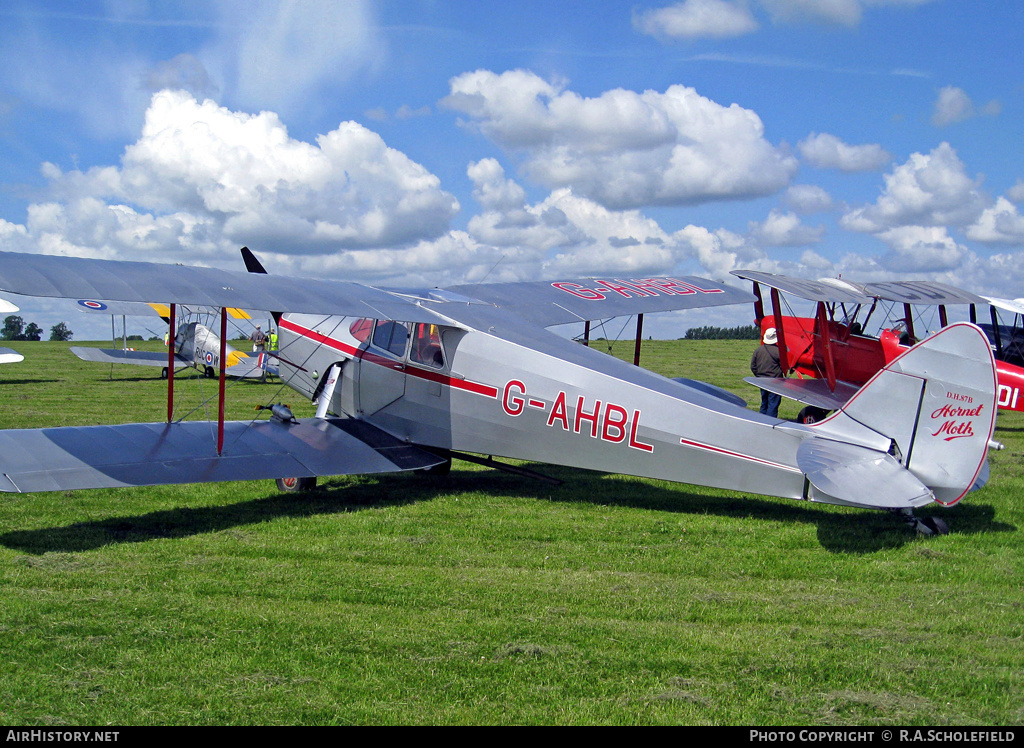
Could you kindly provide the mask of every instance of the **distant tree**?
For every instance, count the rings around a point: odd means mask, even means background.
[[[3,327],[0,331],[0,339],[7,340],[23,340],[24,321],[21,316],[15,315],[10,315],[4,319]]]
[[[32,341],[40,341],[43,331],[36,323],[32,322],[26,326],[24,334],[22,338],[23,340]]]
[[[727,339],[758,340],[760,336],[759,329],[754,325],[728,328],[709,326],[688,329],[685,336],[685,340],[712,340]]]
[[[72,330],[63,322],[60,322],[52,327],[51,326],[49,341],[68,341],[72,340],[73,334]]]

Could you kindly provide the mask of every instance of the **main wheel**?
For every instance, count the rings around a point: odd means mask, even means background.
[[[797,418],[797,423],[808,424],[816,423],[824,419],[828,415],[827,411],[811,406],[807,406],[800,411]]]
[[[312,490],[316,487],[317,479],[314,477],[290,477],[276,479],[276,484],[278,489],[283,492],[290,493],[298,493]]]
[[[169,375],[169,372],[168,367],[163,367],[161,373],[161,379],[167,379]]]

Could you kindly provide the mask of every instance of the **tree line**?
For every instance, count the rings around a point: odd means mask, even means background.
[[[709,326],[691,328],[686,331],[684,340],[760,340],[760,331],[758,327],[753,325],[747,325],[728,328]]]
[[[40,341],[44,331],[32,321],[26,325],[22,317],[17,315],[10,315],[5,318],[2,329],[0,329],[0,339],[7,341]],[[50,328],[50,341],[71,341],[74,332],[62,321]]]

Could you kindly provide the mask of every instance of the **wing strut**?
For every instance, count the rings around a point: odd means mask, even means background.
[[[780,364],[784,375],[788,374],[791,365],[789,353],[787,348],[785,332],[783,322],[781,301],[778,289],[771,286],[770,293],[776,330],[778,347],[780,356]],[[795,366],[795,361],[791,363]]]
[[[637,322],[634,355],[634,366],[640,366],[640,357],[641,341],[643,325],[643,314],[641,313],[637,315]]]
[[[176,306],[173,302],[169,308],[170,312],[169,323],[169,333],[167,338],[168,352],[167,376],[168,382],[167,411],[167,422],[171,423],[173,415],[174,367],[175,369],[175,343],[176,333],[175,322]]]
[[[224,438],[226,364],[225,358],[226,352],[227,319],[226,308],[222,307],[220,311],[221,313],[220,336],[219,351],[220,369],[219,386],[218,409],[218,443],[217,450],[218,456],[222,455]]]
[[[822,344],[822,351],[824,360],[826,380],[830,390],[834,392],[836,387],[836,373],[835,366],[831,344],[831,333],[825,305],[824,301],[819,301],[817,305],[817,327],[819,335],[819,339]]]

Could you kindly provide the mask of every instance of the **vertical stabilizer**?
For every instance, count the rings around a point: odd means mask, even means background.
[[[841,410],[812,428],[816,435],[879,449],[888,442],[887,452],[932,492],[936,501],[947,506],[954,504],[973,486],[986,465],[987,451],[995,425],[997,386],[995,363],[987,339],[979,328],[967,323],[957,323],[941,330],[907,351],[881,370],[851,398]]]

